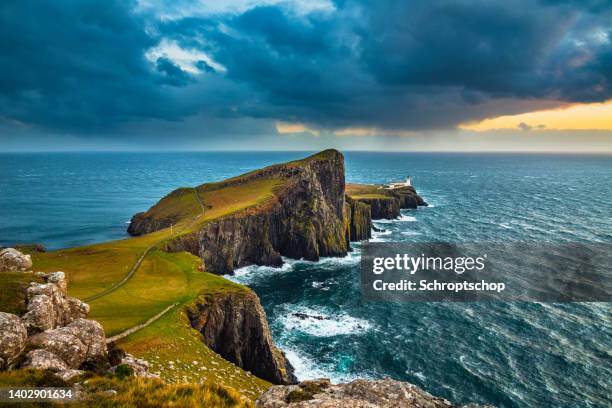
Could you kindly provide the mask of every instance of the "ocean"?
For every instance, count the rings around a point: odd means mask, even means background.
[[[362,303],[359,296],[359,242],[345,258],[324,258],[318,263],[287,259],[281,268],[251,266],[238,270],[232,278],[256,290],[267,313],[276,343],[285,351],[299,378],[329,377],[338,382],[360,377],[374,378],[389,377],[414,383],[431,393],[461,403],[487,403],[502,407],[608,407],[612,402],[612,309],[609,303],[546,304],[542,303],[422,303],[418,304]],[[414,210],[402,210],[401,219],[374,223],[384,231],[375,234],[373,241],[468,242],[612,242],[612,156],[596,155],[386,153],[347,152],[346,157],[347,182],[380,183],[411,176],[416,189],[431,206]],[[123,238],[131,215],[145,210],[172,189],[222,179],[270,164],[306,156],[305,152],[211,153],[48,153],[0,154],[0,245],[37,242],[53,249]]]

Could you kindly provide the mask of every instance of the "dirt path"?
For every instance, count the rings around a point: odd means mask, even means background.
[[[146,249],[141,256],[137,261],[132,267],[126,276],[120,281],[116,283],[112,286],[99,293],[83,299],[86,302],[90,302],[95,300],[108,294],[113,292],[120,287],[126,283],[135,273],[140,266],[147,255],[159,244],[170,238],[166,238],[153,244]],[[198,218],[205,213],[205,208],[200,198],[196,188],[194,188],[193,191],[196,199],[200,207],[200,214],[193,218],[195,222]],[[179,231],[172,235],[177,235],[181,232]]]
[[[159,319],[179,304],[178,302],[177,302],[167,307],[159,313],[149,319],[145,322],[141,324],[132,327],[116,335],[106,339],[106,343],[109,343],[117,341],[134,333],[148,326],[153,323]]]

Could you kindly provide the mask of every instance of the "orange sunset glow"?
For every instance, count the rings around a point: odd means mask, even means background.
[[[499,129],[521,129],[528,130],[533,129],[560,130],[612,130],[612,100],[603,103],[581,104],[577,104],[566,107],[555,109],[530,112],[516,115],[507,115],[483,120],[483,121],[462,124],[458,127],[465,130],[484,131]]]

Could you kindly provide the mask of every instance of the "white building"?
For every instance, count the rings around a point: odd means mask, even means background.
[[[384,188],[388,189],[392,189],[410,186],[412,186],[411,182],[411,178],[409,175],[404,182],[394,182],[384,185]]]

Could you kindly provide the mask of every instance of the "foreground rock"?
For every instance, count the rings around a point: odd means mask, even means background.
[[[332,385],[328,379],[305,381],[297,385],[283,386],[273,386],[258,399],[255,404],[255,408],[349,408],[453,408],[460,407],[444,399],[435,397],[431,395],[412,384],[388,379],[375,381],[371,380],[356,380],[346,384]],[[475,404],[468,407],[477,407]]]
[[[27,290],[27,295],[28,303],[27,308],[28,312],[22,317],[30,334],[34,334],[66,325],[77,319],[86,317],[89,311],[89,306],[76,298],[67,297],[67,283],[63,272],[48,273],[50,274],[38,273],[47,282],[42,284],[38,283],[31,283]]]
[[[231,362],[261,378],[276,384],[289,384],[297,382],[293,372],[293,368],[282,352],[274,345],[268,325],[265,313],[257,297],[253,292],[245,290],[241,292],[225,294],[211,298],[199,299],[188,313],[192,326],[201,333],[207,346]]]
[[[0,312],[0,370],[11,366],[14,362],[24,350],[27,342],[27,331],[25,325],[18,316],[8,313]]]
[[[24,254],[17,250],[13,248],[6,248],[1,250],[0,251],[0,272],[10,272],[27,271],[31,269],[32,263],[30,255]]]

